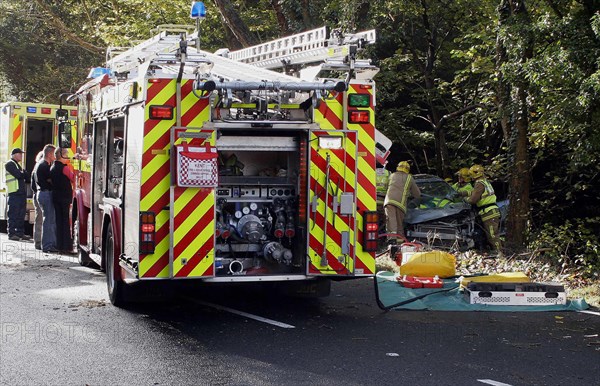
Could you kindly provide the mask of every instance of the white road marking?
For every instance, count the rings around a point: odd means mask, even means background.
[[[581,311],[576,311],[582,313],[590,314],[598,316],[600,316],[600,312],[591,311],[583,310],[579,310]]]
[[[512,385],[496,381],[489,379],[479,379],[476,381],[483,383],[495,386],[512,386]]]
[[[237,310],[224,306],[195,299],[187,298],[199,304],[214,308],[220,310],[228,312],[248,318],[279,327],[284,328],[291,329],[295,328],[295,326],[262,317],[252,314]]]

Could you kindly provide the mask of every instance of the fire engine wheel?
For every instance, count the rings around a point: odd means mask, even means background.
[[[78,253],[78,261],[81,266],[90,267],[96,264],[90,258],[88,252],[82,249],[79,243],[80,226],[79,217],[77,216],[73,224],[73,241]]]
[[[112,229],[110,226],[107,230],[104,252],[105,265],[106,269],[107,286],[110,302],[117,307],[122,307],[126,305],[125,297],[126,287],[125,289],[126,284],[121,281],[118,277],[117,270],[120,267],[115,266],[114,249],[114,241]]]

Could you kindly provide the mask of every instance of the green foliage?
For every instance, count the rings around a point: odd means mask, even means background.
[[[557,265],[562,266],[579,266],[585,274],[590,275],[597,274],[600,270],[600,217],[595,218],[579,218],[568,220],[563,224],[558,226],[553,226],[549,224],[545,224],[540,230],[534,233],[530,244],[530,248],[535,251],[543,251],[544,256],[548,258]]]

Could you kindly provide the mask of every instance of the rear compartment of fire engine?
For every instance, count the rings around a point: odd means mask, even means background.
[[[216,225],[215,276],[232,275],[259,275],[305,273],[306,241],[305,224],[301,223],[299,216],[306,212],[306,177],[307,157],[307,131],[297,130],[255,133],[236,129],[234,124],[231,129],[220,129],[217,141],[219,172],[218,186],[215,190],[216,196]]]

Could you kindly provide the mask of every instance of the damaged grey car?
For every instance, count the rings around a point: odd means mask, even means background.
[[[485,235],[474,208],[463,200],[453,188],[445,181],[437,176],[425,174],[414,174],[415,181],[421,192],[421,200],[410,200],[405,220],[405,228],[406,236],[409,241],[417,241],[432,247],[463,251],[473,248],[482,249],[486,244]],[[504,228],[503,224],[506,216],[508,201],[504,200],[497,203],[502,215],[500,233],[502,234]]]

